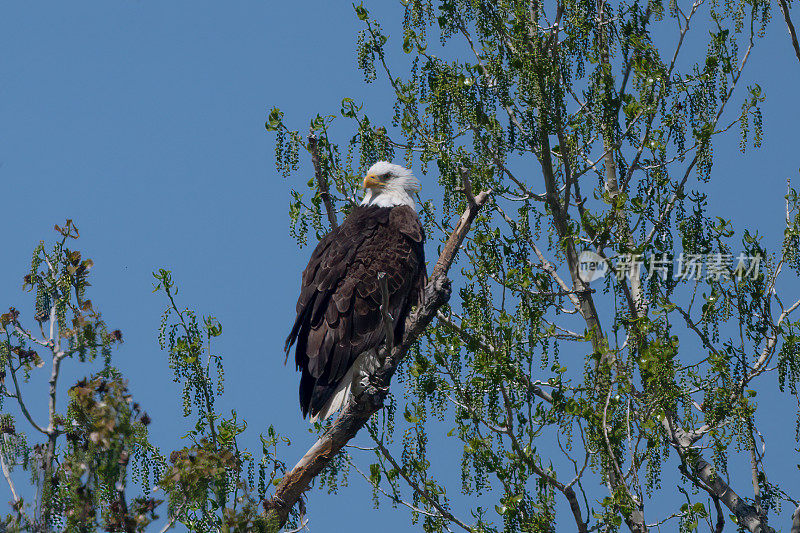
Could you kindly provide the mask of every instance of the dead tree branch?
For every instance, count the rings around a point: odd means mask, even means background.
[[[786,0],[779,0],[779,4],[786,24],[787,26],[795,53],[800,62],[800,44],[798,44],[798,40],[794,25],[790,17],[788,4]]]
[[[419,337],[437,314],[438,310],[449,301],[451,290],[447,274],[474,220],[481,208],[489,199],[490,191],[482,191],[467,207],[447,241],[441,253],[425,288],[423,300],[406,321],[403,339],[382,357],[381,365],[370,378],[370,383],[359,397],[351,398],[341,414],[328,431],[316,441],[295,466],[282,479],[271,498],[263,503],[270,528],[278,531],[286,522],[290,512],[316,476],[357,433],[367,422],[372,415],[382,408],[392,378],[398,366]]]

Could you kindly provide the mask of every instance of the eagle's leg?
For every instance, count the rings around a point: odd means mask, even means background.
[[[356,396],[361,393],[371,385],[370,380],[370,376],[380,367],[379,351],[377,348],[364,353],[357,359],[356,370],[356,374],[353,381],[353,392]]]

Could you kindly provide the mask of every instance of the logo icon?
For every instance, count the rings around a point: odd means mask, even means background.
[[[603,277],[608,270],[608,265],[604,258],[597,254],[588,250],[581,252],[578,258],[578,275],[581,280],[587,283]]]

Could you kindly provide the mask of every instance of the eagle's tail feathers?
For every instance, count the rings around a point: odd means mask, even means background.
[[[354,368],[351,368],[343,378],[331,397],[326,403],[320,411],[311,417],[310,422],[313,423],[319,420],[325,420],[344,407],[351,393],[353,380]]]
[[[363,353],[358,356],[350,368],[340,381],[338,386],[330,398],[319,412],[311,417],[310,421],[313,423],[319,420],[325,420],[345,406],[351,394],[357,395],[361,393],[366,383],[362,383],[366,376],[370,375],[376,371],[379,365],[379,360],[375,349]]]

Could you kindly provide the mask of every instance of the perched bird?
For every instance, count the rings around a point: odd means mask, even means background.
[[[327,234],[317,245],[302,276],[301,289],[296,308],[297,316],[285,345],[286,355],[296,342],[295,363],[301,374],[299,393],[303,417],[310,413],[312,421],[327,418],[344,406],[350,394],[358,394],[366,383],[365,377],[378,367],[378,351],[387,336],[380,308],[382,299],[378,275],[384,272],[389,294],[388,310],[394,322],[394,339],[402,339],[405,319],[421,297],[426,277],[424,254],[424,233],[412,196],[421,186],[410,170],[381,160],[368,170],[363,182],[365,194],[362,202],[352,210],[342,224]]]

